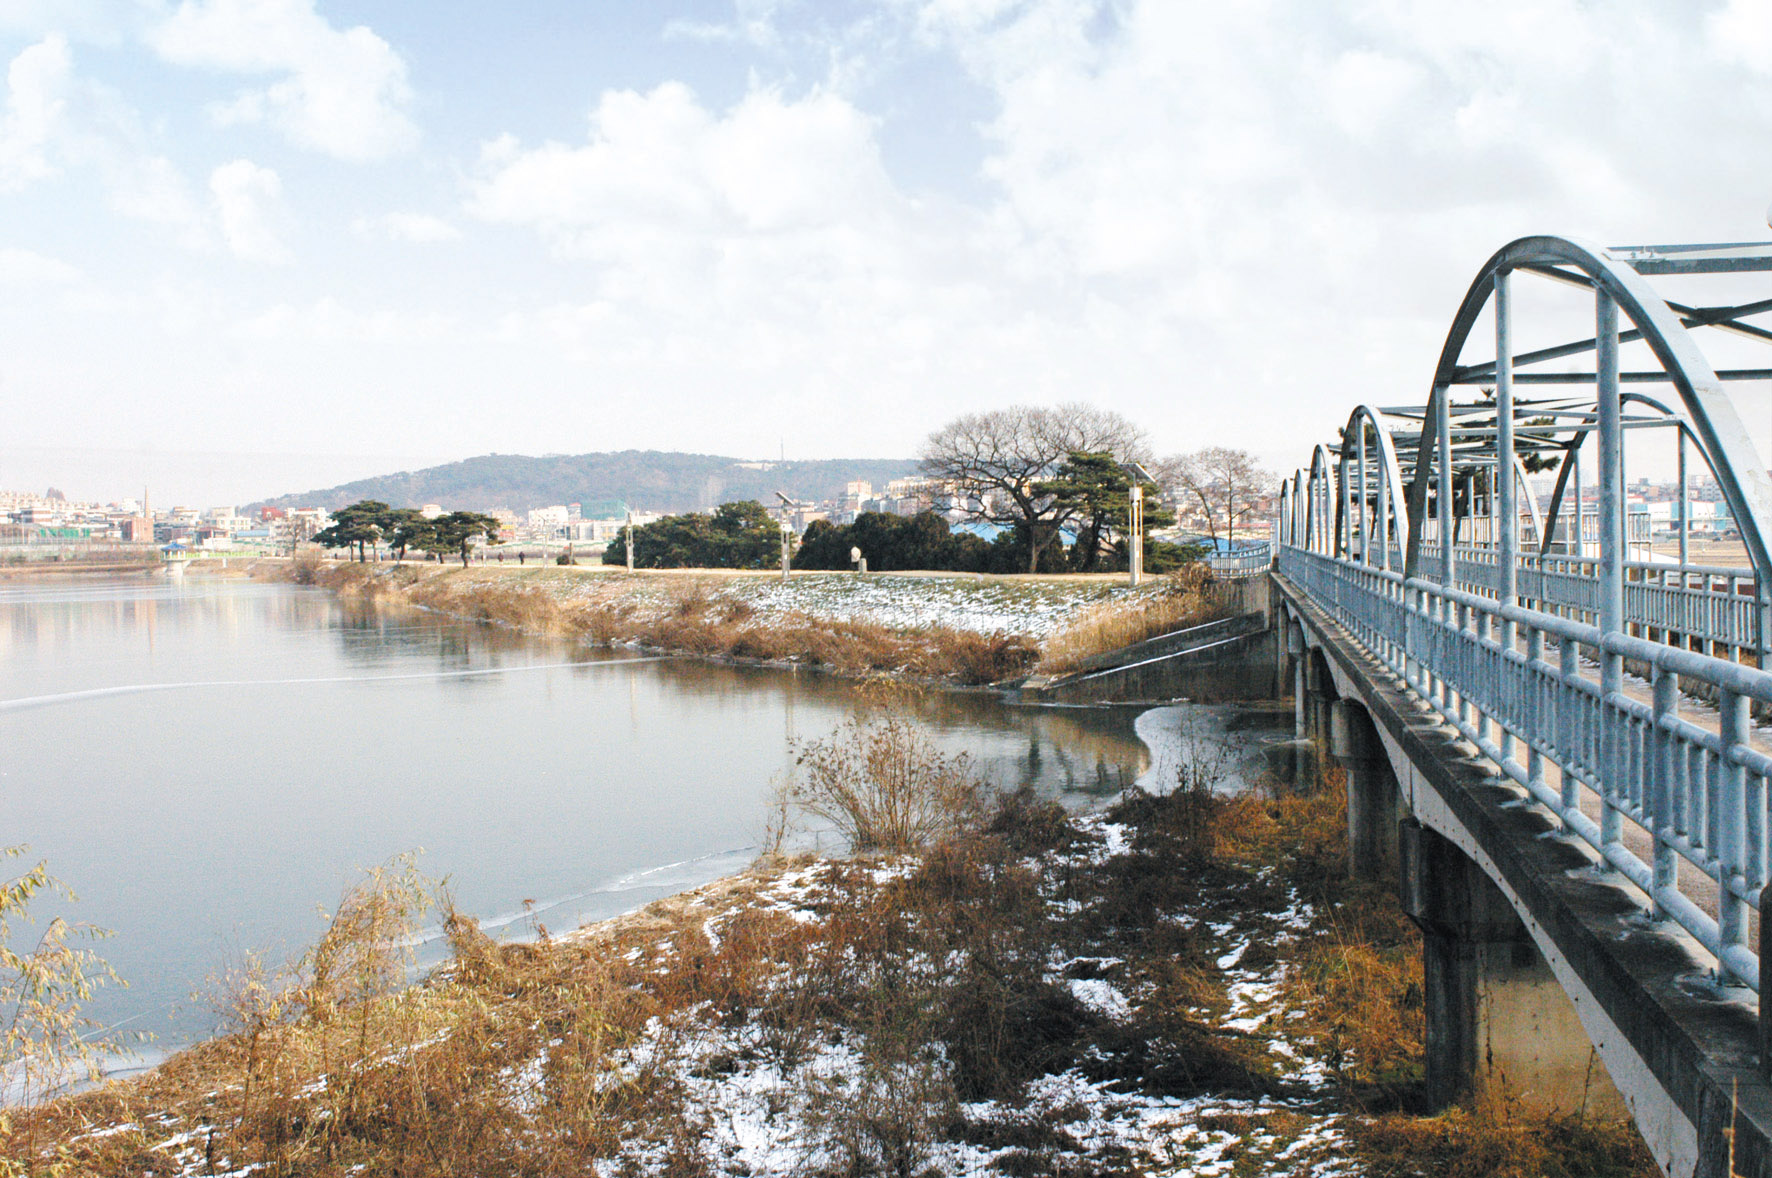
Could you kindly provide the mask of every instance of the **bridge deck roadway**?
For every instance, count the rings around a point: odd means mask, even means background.
[[[1339,694],[1362,704],[1371,716],[1413,816],[1457,845],[1498,884],[1557,977],[1664,1173],[1725,1176],[1732,1170],[1754,1178],[1772,1178],[1772,1089],[1757,1069],[1757,1006],[1745,990],[1719,990],[1708,981],[1711,962],[1697,943],[1671,923],[1646,918],[1644,897],[1615,872],[1598,870],[1594,853],[1578,840],[1560,833],[1555,820],[1431,713],[1416,694],[1365,652],[1328,614],[1278,573],[1273,585],[1330,667]]]

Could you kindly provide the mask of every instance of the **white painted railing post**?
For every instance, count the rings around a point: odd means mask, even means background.
[[[1596,290],[1596,375],[1599,434],[1599,476],[1601,595],[1600,626],[1603,637],[1624,633],[1623,581],[1624,559],[1623,510],[1621,471],[1623,435],[1619,382],[1618,305],[1605,290]],[[1602,721],[1602,841],[1608,847],[1622,840],[1622,816],[1617,808],[1625,788],[1621,724]],[[1613,697],[1623,690],[1623,656],[1602,647],[1598,653],[1601,663],[1602,717],[1613,713]]]
[[[1672,842],[1675,835],[1673,795],[1675,775],[1674,759],[1675,743],[1669,732],[1669,724],[1678,719],[1678,676],[1670,672],[1658,671],[1652,684],[1653,716],[1648,762],[1651,775],[1647,797],[1648,825],[1653,838],[1654,918],[1665,919],[1668,913],[1662,898],[1663,889],[1674,890],[1678,881],[1678,856]]]
[[[1719,939],[1723,948],[1746,945],[1748,926],[1748,904],[1736,892],[1746,878],[1748,833],[1746,773],[1736,756],[1749,740],[1748,698],[1725,688],[1719,700],[1720,738],[1718,840],[1719,887],[1718,908]],[[1719,968],[1719,981],[1727,983],[1727,975]]]
[[[1497,559],[1498,571],[1498,602],[1507,608],[1518,604],[1518,510],[1515,481],[1515,437],[1511,327],[1511,271],[1497,270],[1494,280],[1494,302],[1496,361],[1497,448],[1495,474],[1500,531]],[[1504,665],[1515,649],[1515,626],[1502,617],[1496,637],[1500,646]],[[1513,755],[1513,737],[1506,727],[1501,728],[1499,743],[1504,759]],[[1498,686],[1505,692],[1506,674]]]

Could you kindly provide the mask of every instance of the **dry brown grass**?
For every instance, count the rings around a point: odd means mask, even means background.
[[[6,1156],[19,1158],[26,1173],[145,1175],[253,1168],[270,1175],[587,1173],[590,1161],[644,1142],[661,1158],[690,1153],[696,1127],[685,1122],[666,1070],[679,1048],[673,1029],[648,1021],[687,1000],[689,985],[647,987],[618,953],[571,946],[496,946],[471,921],[451,913],[446,924],[455,953],[452,966],[418,987],[405,986],[405,949],[426,888],[405,869],[376,874],[347,899],[319,944],[295,971],[279,976],[250,966],[232,978],[226,1001],[235,1017],[233,1034],[181,1053],[140,1083],[119,1084],[33,1112],[0,1140]],[[19,1153],[27,1129],[56,1144],[47,1150]],[[94,1137],[83,1130],[100,1123],[135,1127]],[[650,1048],[641,1058],[624,1052],[644,1037]],[[161,1142],[197,1130],[174,1149]]]
[[[1079,669],[1095,656],[1175,631],[1222,618],[1230,612],[1230,603],[1202,566],[1190,565],[1162,579],[1162,591],[1123,602],[1108,602],[1086,611],[1069,626],[1045,641],[1038,669],[1045,674],[1061,674]]]
[[[715,578],[688,576],[645,580],[646,597],[629,595],[633,584],[615,576],[590,583],[591,592],[569,597],[554,591],[555,581],[522,582],[502,577],[464,576],[414,564],[398,566],[329,562],[311,573],[312,581],[351,598],[371,603],[409,603],[451,615],[511,627],[532,633],[569,636],[601,648],[624,643],[651,650],[731,660],[812,665],[851,676],[892,675],[969,685],[989,684],[1023,675],[1038,659],[1038,648],[1027,637],[930,627],[901,629],[859,620],[836,621],[793,612],[765,618],[748,602],[724,592]]]
[[[405,600],[428,608],[478,621],[508,626],[534,633],[559,633],[566,625],[569,614],[559,599],[539,586],[505,581],[474,584],[470,587],[452,579],[433,575],[414,580],[403,587]]]
[[[434,893],[405,864],[374,875],[344,902],[317,948],[285,975],[248,965],[227,988],[233,1033],[175,1057],[151,1076],[34,1110],[0,1135],[0,1154],[46,1172],[139,1176],[259,1167],[258,1173],[287,1176],[631,1173],[708,1174],[706,1108],[689,1089],[763,1060],[780,1075],[781,1122],[804,1125],[825,1153],[807,1173],[871,1175],[922,1173],[941,1139],[1015,1145],[1015,1172],[1101,1175],[1139,1169],[1123,1148],[1078,1140],[1057,1120],[968,1121],[967,1101],[1014,1101],[1031,1078],[1074,1070],[1127,1094],[1310,1095],[1277,1070],[1264,1039],[1221,1026],[1229,1004],[1219,921],[1244,929],[1243,965],[1280,970],[1290,1041],[1332,1062],[1347,1112],[1397,1106],[1420,1075],[1419,942],[1388,893],[1347,879],[1340,782],[1312,791],[1228,798],[1203,789],[1127,796],[1108,816],[1127,827],[1127,851],[1101,857],[1101,838],[1025,791],[893,872],[876,859],[780,863],[564,940],[501,946],[441,900],[451,962],[419,986],[402,985],[411,929]],[[1390,1114],[1349,1118],[1355,1160],[1372,1174],[1625,1176],[1651,1173],[1629,1129],[1529,1116],[1508,1105],[1489,1105],[1430,1118]],[[1112,1021],[1079,1002],[1052,962],[1084,963],[1064,978],[1108,978],[1133,1000],[1129,1016]],[[775,871],[812,870],[821,887],[799,919],[762,903]],[[1301,897],[1317,912],[1304,932],[1260,922]],[[1216,1130],[1277,1133],[1291,1114],[1214,1120]],[[840,1042],[856,1063],[841,1076],[805,1064]],[[135,1126],[95,1136],[93,1126]]]
[[[1547,1117],[1528,1113],[1505,1102],[1493,1100],[1427,1117],[1392,1114],[1352,1124],[1352,1136],[1369,1173],[1377,1177],[1430,1174],[1451,1178],[1645,1178],[1660,1173],[1640,1136],[1631,1125],[1563,1115]]]

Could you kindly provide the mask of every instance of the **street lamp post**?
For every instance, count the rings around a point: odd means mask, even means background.
[[[1143,504],[1142,487],[1135,482],[1129,489],[1129,532],[1128,543],[1130,587],[1137,588],[1141,582],[1143,557]]]
[[[635,563],[633,528],[633,518],[631,509],[626,512],[625,526],[626,530],[626,562],[627,570],[630,574],[634,571]]]
[[[1154,479],[1142,464],[1135,462],[1120,463],[1121,469],[1128,481],[1129,506],[1127,546],[1130,588],[1139,587],[1142,579],[1144,547],[1144,518],[1143,487],[1145,483],[1156,483]]]
[[[780,522],[781,538],[781,576],[784,583],[790,579],[792,536],[790,514],[797,504],[782,492],[776,491],[776,496],[780,502],[781,518]]]

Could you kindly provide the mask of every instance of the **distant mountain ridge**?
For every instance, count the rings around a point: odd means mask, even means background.
[[[847,481],[866,480],[878,490],[889,480],[916,474],[918,464],[913,459],[844,459],[768,462],[677,452],[627,450],[576,455],[533,456],[492,454],[428,468],[358,480],[330,488],[268,498],[246,506],[248,512],[264,506],[284,508],[321,507],[329,510],[364,499],[380,500],[393,506],[418,507],[434,502],[449,510],[488,511],[501,508],[520,513],[544,505],[582,503],[589,513],[593,506],[620,499],[636,510],[676,513],[707,509],[727,501],[754,499],[773,505],[777,489],[797,499],[824,500],[840,497]]]

